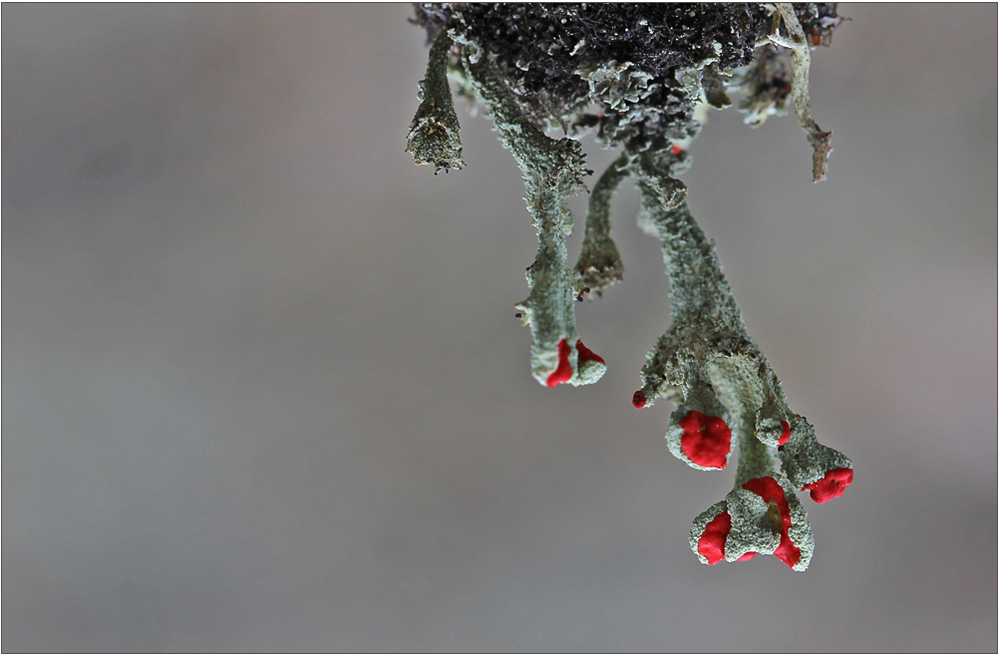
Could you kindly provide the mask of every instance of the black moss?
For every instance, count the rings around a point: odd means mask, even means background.
[[[517,97],[525,114],[542,127],[560,126],[569,133],[586,127],[597,131],[599,141],[609,146],[623,144],[631,150],[642,150],[658,138],[681,139],[695,135],[699,127],[693,120],[693,105],[675,75],[717,55],[716,70],[726,73],[751,63],[758,40],[772,28],[769,12],[758,4],[502,4],[428,3],[415,5],[415,22],[426,29],[431,40],[443,27],[451,30],[461,41],[475,43],[499,71]],[[610,63],[629,64],[625,78],[638,75],[651,91],[643,99],[611,107],[612,98],[607,93],[595,93],[579,72]],[[795,4],[796,13],[807,35],[816,43],[826,43],[838,21],[835,4]],[[458,45],[455,56],[469,56],[468,48]],[[596,102],[599,111],[586,114]]]

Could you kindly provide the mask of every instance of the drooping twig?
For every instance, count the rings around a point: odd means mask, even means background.
[[[500,77],[483,59],[467,65],[468,76],[492,117],[501,141],[513,154],[525,178],[528,206],[538,233],[539,246],[535,260],[528,269],[527,276],[531,291],[527,299],[517,305],[523,323],[530,326],[533,339],[531,352],[532,374],[539,382],[549,387],[568,382],[574,385],[592,384],[601,378],[606,370],[605,361],[584,346],[577,332],[575,320],[575,303],[581,288],[567,264],[566,227],[572,224],[565,201],[567,196],[583,191],[584,157],[579,142],[566,138],[558,140],[548,137],[525,116]]]
[[[453,42],[445,30],[441,30],[433,42],[428,57],[428,64],[425,79],[419,82],[419,97],[421,102],[409,127],[407,151],[411,152],[416,164],[434,164],[436,172],[444,168],[446,172],[451,168],[460,169],[465,165],[462,159],[462,148],[459,136],[459,126],[447,77],[448,57]]]
[[[813,182],[826,179],[829,155],[832,151],[831,143],[832,131],[823,131],[813,119],[809,95],[808,79],[811,60],[810,47],[803,29],[790,3],[776,3],[776,7],[787,30],[787,36],[781,34],[775,29],[767,38],[776,45],[790,49],[792,68],[792,88],[791,93],[799,122],[807,134],[809,142],[813,148]]]

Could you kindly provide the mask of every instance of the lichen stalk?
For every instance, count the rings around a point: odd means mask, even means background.
[[[579,258],[574,268],[576,278],[583,283],[585,287],[599,296],[604,290],[622,279],[625,271],[618,248],[611,235],[611,226],[610,215],[612,199],[621,182],[628,176],[628,157],[623,155],[611,163],[595,184],[590,194],[583,241]]]
[[[794,570],[805,570],[813,556],[813,535],[797,492],[806,491],[819,504],[840,496],[853,480],[853,465],[843,454],[818,442],[812,425],[790,409],[778,378],[756,344],[750,340],[713,245],[694,220],[687,203],[687,187],[676,178],[691,164],[686,148],[700,130],[709,106],[721,109],[730,103],[726,87],[741,83],[749,92],[740,105],[755,126],[771,114],[783,112],[790,98],[813,147],[813,179],[825,177],[830,135],[813,121],[808,93],[809,45],[829,44],[831,32],[841,21],[833,4],[641,4],[527,5],[434,3],[417,5],[417,20],[434,40],[408,145],[417,162],[447,169],[463,165],[446,70],[462,96],[480,101],[491,115],[502,143],[513,155],[525,180],[527,205],[538,235],[538,251],[526,275],[531,293],[516,308],[533,335],[531,374],[544,386],[594,383],[605,371],[605,362],[579,341],[574,310],[586,290],[597,293],[621,279],[624,268],[611,235],[610,204],[624,177],[633,177],[642,196],[639,225],[660,239],[670,286],[671,323],[647,357],[632,405],[640,409],[665,396],[676,403],[665,432],[671,453],[696,469],[718,471],[737,453],[734,489],[694,520],[689,534],[691,547],[702,562],[745,561],[759,553],[773,554]],[[576,140],[548,138],[542,129],[559,129],[575,138],[593,129],[601,147],[622,147],[622,153],[595,183],[590,199],[582,250],[574,271],[568,267],[566,240],[573,222],[566,198],[583,190],[584,156]],[[791,75],[782,55],[789,52]]]
[[[491,116],[502,143],[513,154],[525,180],[528,207],[538,234],[539,247],[534,261],[527,271],[527,280],[531,288],[528,298],[517,305],[523,324],[530,326],[532,334],[531,369],[533,377],[548,388],[568,381],[575,386],[597,382],[606,370],[605,361],[584,347],[575,326],[575,302],[582,288],[569,267],[565,239],[571,218],[566,203],[567,196],[583,191],[584,159],[579,142],[566,138],[558,140],[548,137],[524,115],[499,77],[483,60],[467,64],[468,76]]]
[[[671,415],[666,436],[671,453],[697,470],[725,469],[736,445],[739,453],[733,492],[694,520],[690,534],[692,548],[704,563],[745,560],[757,553],[774,554],[794,570],[807,569],[814,549],[811,527],[795,492],[814,484],[813,498],[822,502],[841,494],[852,478],[851,462],[840,453],[819,443],[807,421],[790,410],[776,375],[757,346],[750,340],[712,244],[694,220],[686,202],[670,206],[671,167],[680,165],[678,158],[661,155],[658,175],[638,164],[634,168],[642,196],[643,222],[660,236],[666,270],[670,278],[671,326],[651,351],[642,372],[643,386],[635,395],[633,402],[638,408],[667,395],[677,406]],[[775,451],[781,459],[780,467],[775,464]]]
[[[465,165],[462,159],[462,148],[459,136],[459,125],[447,77],[449,54],[453,44],[452,40],[445,31],[441,31],[433,42],[428,55],[428,63],[425,78],[419,82],[419,97],[421,101],[409,127],[407,151],[411,152],[416,164],[434,164],[436,172],[440,170],[460,169]]]
[[[669,395],[680,404],[684,404],[688,394],[707,382],[705,367],[710,354],[722,350],[737,351],[748,343],[740,314],[713,247],[692,217],[685,201],[671,207],[664,199],[672,187],[669,174],[652,175],[646,167],[636,169],[637,184],[641,193],[643,222],[660,237],[666,271],[671,281],[670,293],[671,328],[657,342],[642,371],[644,404],[649,405],[662,396]]]
[[[810,46],[803,29],[791,3],[776,3],[775,6],[788,33],[786,37],[776,30],[767,36],[774,44],[791,49],[792,86],[791,93],[799,123],[806,132],[809,142],[813,149],[813,181],[817,182],[826,179],[828,168],[828,159],[832,149],[831,145],[832,131],[823,131],[813,118],[809,94],[809,71],[811,64]]]

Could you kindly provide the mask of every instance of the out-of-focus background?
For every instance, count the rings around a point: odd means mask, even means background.
[[[733,472],[696,472],[670,456],[663,436],[670,403],[637,412],[630,403],[647,350],[668,325],[667,283],[658,243],[634,227],[638,196],[630,187],[616,197],[614,230],[627,265],[626,281],[577,311],[582,337],[610,363],[606,377],[594,387],[543,389],[529,375],[530,334],[513,315],[536,247],[519,172],[483,117],[458,104],[467,169],[437,176],[402,152],[427,51],[408,5],[4,5],[2,9],[3,645],[4,651],[531,651],[997,651],[997,5],[841,5],[846,21],[812,59],[812,102],[818,122],[835,133],[829,181],[810,183],[810,150],[793,114],[750,130],[735,109],[714,113],[691,149],[695,163],[686,177],[694,213],[717,246],[749,329],[783,380],[792,407],[813,422],[821,439],[854,459],[856,481],[843,498],[823,506],[806,501],[818,545],[810,570],[795,574],[774,557],[706,567],[688,550],[689,521],[728,492]],[[598,172],[612,158],[586,141]]]

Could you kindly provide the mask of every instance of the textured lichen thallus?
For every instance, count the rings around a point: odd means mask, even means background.
[[[759,553],[773,554],[794,570],[806,570],[814,552],[813,534],[796,491],[806,491],[819,504],[841,495],[853,479],[853,465],[843,454],[818,442],[812,425],[789,407],[778,378],[746,330],[715,250],[689,212],[686,185],[676,178],[692,164],[687,149],[711,110],[731,106],[729,91],[741,90],[746,122],[754,126],[792,106],[813,150],[812,180],[826,178],[831,132],[821,130],[813,118],[807,90],[811,48],[826,44],[841,21],[834,4],[582,4],[416,4],[414,21],[427,30],[430,46],[426,76],[419,84],[420,103],[410,127],[407,148],[416,162],[447,171],[465,166],[451,91],[486,108],[500,139],[524,174],[528,209],[538,234],[538,252],[525,273],[531,292],[517,307],[517,317],[532,331],[531,374],[544,386],[593,384],[606,372],[607,362],[584,344],[576,328],[575,308],[585,295],[598,296],[625,277],[625,266],[611,235],[611,199],[623,181],[630,177],[642,195],[638,226],[660,240],[670,285],[671,325],[649,352],[632,405],[644,409],[665,396],[675,403],[665,434],[672,454],[700,471],[724,469],[739,444],[734,489],[693,521],[689,545],[703,563],[749,560]],[[602,147],[619,149],[620,155],[592,184],[580,256],[571,268],[565,243],[574,221],[565,199],[586,189],[587,168],[578,139],[590,133]]]

